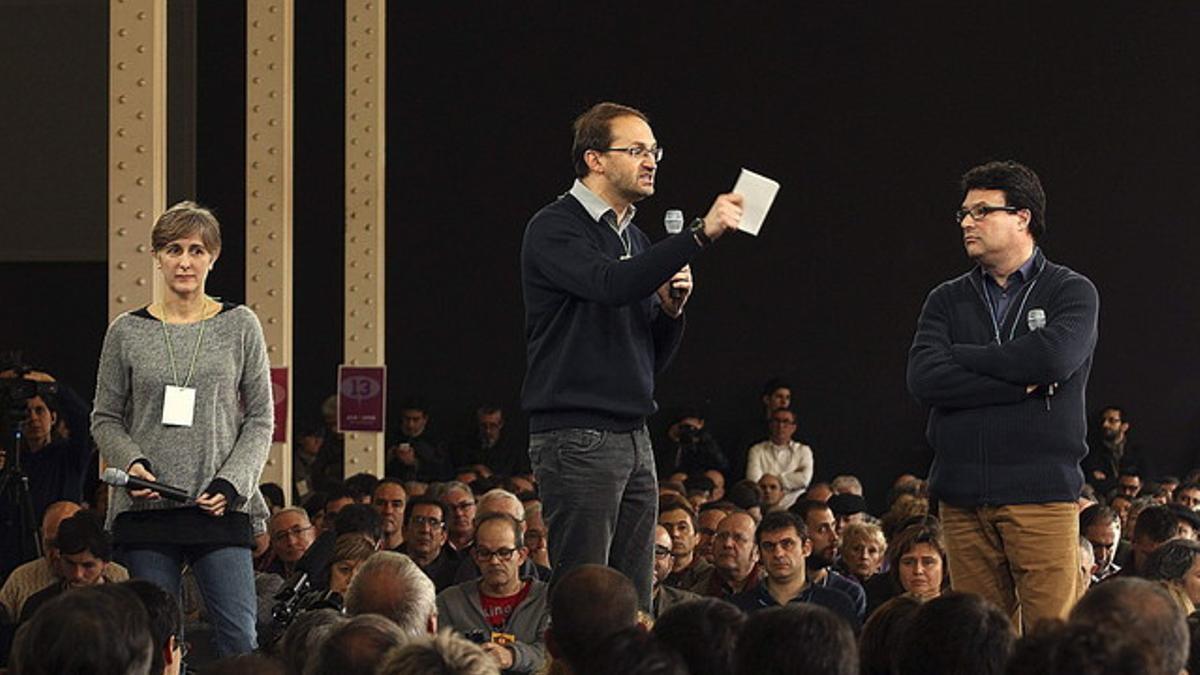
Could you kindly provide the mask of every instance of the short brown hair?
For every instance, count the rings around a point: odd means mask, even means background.
[[[584,155],[589,150],[598,150],[610,147],[612,140],[611,123],[613,119],[626,116],[634,116],[649,124],[649,118],[640,111],[631,107],[611,102],[602,102],[595,105],[576,118],[573,125],[574,137],[572,148],[572,156],[576,177],[582,178],[588,175],[589,171]]]
[[[332,563],[347,561],[363,562],[375,552],[373,544],[367,537],[358,533],[349,533],[338,536],[335,541]]]
[[[157,220],[153,228],[151,236],[152,250],[159,251],[172,241],[197,233],[211,254],[216,255],[221,250],[221,238],[220,225],[211,211],[192,201],[182,201],[170,207]]]
[[[687,514],[692,525],[694,531],[698,531],[698,519],[696,511],[688,499],[672,494],[666,494],[659,497],[659,506],[658,511],[660,515],[669,511],[682,510]]]

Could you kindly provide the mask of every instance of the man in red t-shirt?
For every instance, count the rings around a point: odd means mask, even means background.
[[[520,522],[506,513],[492,513],[482,517],[477,524],[472,554],[482,573],[482,577],[449,587],[437,597],[439,622],[480,641],[483,648],[502,670],[509,673],[530,673],[540,670],[545,661],[543,635],[549,622],[548,585],[533,578],[522,579],[519,571],[528,554],[522,539]]]

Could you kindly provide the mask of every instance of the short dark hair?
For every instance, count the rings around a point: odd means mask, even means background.
[[[299,613],[283,634],[278,644],[278,655],[286,661],[290,673],[302,673],[310,656],[319,646],[323,640],[333,629],[349,620],[335,609],[323,608]]]
[[[828,609],[816,605],[801,603],[763,610],[751,615],[745,625],[735,651],[735,672],[739,675],[781,675],[793,673],[821,673],[831,675],[857,675],[859,663],[855,639],[850,626],[841,618]],[[795,645],[805,645],[798,650]]]
[[[182,611],[178,599],[152,582],[141,579],[132,579],[121,584],[135,594],[141,602],[147,613],[149,621],[148,626],[154,645],[150,673],[161,673],[165,665],[164,652],[171,637],[175,637],[177,643],[182,643],[184,638],[183,633]]]
[[[898,675],[916,675],[922,673],[969,673],[984,675],[1003,673],[1015,641],[1015,634],[1009,618],[996,606],[974,594],[950,592],[931,600],[918,609],[905,631],[896,662]]]
[[[739,508],[745,510],[761,505],[763,498],[763,493],[761,488],[756,482],[744,479],[729,487],[726,491],[725,498],[733,503]]]
[[[382,486],[386,484],[396,485],[402,489],[407,497],[407,489],[405,486],[403,481],[395,477],[385,477],[378,480],[375,484],[371,492],[372,500],[376,491]]]
[[[902,529],[888,544],[886,554],[891,576],[897,587],[901,585],[899,574],[901,557],[909,552],[919,544],[928,544],[938,551],[941,558],[943,570],[943,588],[947,587],[949,580],[946,550],[940,526],[926,522],[919,522]]]
[[[792,527],[803,542],[808,538],[807,526],[805,520],[798,515],[787,511],[777,511],[766,514],[756,529],[755,536],[756,545],[761,543],[762,534],[782,531]]]
[[[1105,405],[1098,409],[1096,415],[1096,419],[1097,423],[1102,422],[1104,418],[1104,413],[1110,410],[1117,411],[1122,422],[1129,422],[1125,406],[1115,405]]]
[[[808,515],[813,511],[822,510],[832,510],[826,502],[812,499],[800,499],[791,506],[788,511],[794,514],[806,523]]]
[[[445,505],[439,499],[427,494],[422,494],[411,498],[407,503],[404,518],[404,526],[409,525],[415,506],[433,506],[438,508],[442,522],[445,527],[446,511]]]
[[[594,653],[603,657],[591,658],[571,669],[577,675],[627,675],[636,673],[650,675],[692,675],[679,654],[661,642],[656,636],[640,626],[632,626],[618,631],[599,641],[595,647]]]
[[[112,559],[112,542],[95,512],[88,510],[82,510],[61,522],[56,538],[57,547],[61,553],[72,555],[87,551],[96,557],[106,562]]]
[[[789,382],[779,377],[772,377],[765,382],[761,390],[761,396],[768,396],[780,389],[786,389],[790,392],[794,389]]]
[[[1021,163],[1010,161],[993,161],[971,168],[962,176],[961,187],[964,195],[972,189],[1004,191],[1006,205],[1029,210],[1031,215],[1028,227],[1031,235],[1037,241],[1041,240],[1046,230],[1045,210],[1046,206],[1046,197],[1039,178],[1033,170]]]
[[[1095,524],[1102,524],[1119,523],[1120,519],[1119,515],[1115,510],[1108,506],[1099,504],[1092,504],[1079,513],[1079,526],[1081,534],[1085,533],[1088,528]]]
[[[342,675],[375,675],[376,666],[388,650],[405,643],[406,637],[400,627],[390,619],[378,614],[365,614],[356,616],[334,628],[316,651],[312,653],[307,672],[328,673],[338,673]]]
[[[374,508],[366,504],[352,503],[342,508],[334,518],[334,530],[338,536],[351,533],[360,533],[369,537],[374,541],[379,541],[383,537],[381,516]]]
[[[893,675],[896,656],[904,639],[904,633],[916,612],[922,605],[922,601],[908,594],[895,597],[882,604],[869,617],[862,631],[859,649],[861,671],[863,675]]]
[[[583,662],[595,644],[620,630],[633,626],[637,619],[637,595],[632,582],[620,572],[601,565],[585,564],[576,567],[565,573],[551,591],[550,602],[551,625],[547,632],[547,640],[556,650],[556,655],[573,667]]]
[[[733,660],[738,637],[745,621],[745,614],[735,606],[723,600],[705,597],[672,606],[657,619],[653,627],[654,634],[664,643],[672,647],[681,654],[693,675],[725,675],[733,671]]]
[[[285,506],[284,492],[279,484],[269,482],[259,485],[259,490],[265,500],[269,506],[276,506],[281,508]]]
[[[649,124],[649,118],[639,110],[628,106],[611,102],[602,102],[596,104],[577,117],[573,124],[574,135],[571,153],[574,168],[577,179],[588,176],[589,170],[584,154],[590,150],[600,150],[610,147],[612,142],[611,121],[621,117],[634,116]]]
[[[681,510],[687,514],[692,524],[693,530],[698,530],[698,516],[696,511],[691,502],[684,498],[673,494],[667,494],[659,497],[658,508],[659,515],[670,511]]]
[[[128,672],[148,672],[154,646],[146,611],[134,592],[120,584],[100,584],[71,590],[50,600],[19,628],[14,641],[9,665],[12,672],[24,675],[57,675],[68,673],[124,674]]]
[[[1177,673],[1186,667],[1190,637],[1184,612],[1161,584],[1143,579],[1126,577],[1110,579],[1091,588],[1070,611],[1069,622],[1094,628],[1105,627],[1128,635],[1139,643],[1144,651],[1154,652],[1162,656],[1162,673]]]
[[[1166,506],[1157,505],[1145,508],[1138,515],[1134,529],[1133,540],[1145,537],[1156,543],[1166,542],[1178,536],[1179,530],[1179,520],[1176,514]]]
[[[1025,675],[1029,673],[1044,675],[1098,675],[1108,673],[1120,673],[1124,675],[1160,675],[1165,672],[1161,666],[1162,657],[1149,651],[1123,631],[1110,626],[1091,626],[1065,623],[1059,620],[1051,619],[1039,623],[1035,630],[1017,642],[1005,672],[1011,675]]]
[[[378,477],[366,472],[361,472],[346,478],[344,483],[347,490],[352,499],[357,502],[365,498],[370,498],[373,494],[375,487],[379,481]]]

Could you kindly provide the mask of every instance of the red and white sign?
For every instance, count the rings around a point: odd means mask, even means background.
[[[384,432],[386,408],[386,366],[369,367],[347,366],[343,365],[338,368],[338,432],[353,431]]]

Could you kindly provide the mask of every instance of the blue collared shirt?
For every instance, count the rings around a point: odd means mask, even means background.
[[[1004,325],[1010,303],[1013,298],[1019,295],[1021,291],[1034,274],[1037,249],[1035,248],[1033,254],[1015,271],[1007,278],[1005,287],[1000,287],[993,277],[981,267],[980,272],[982,276],[983,285],[989,300],[989,305],[997,326]]]

